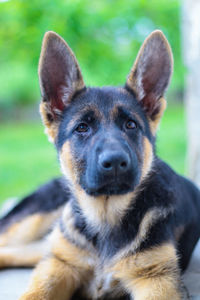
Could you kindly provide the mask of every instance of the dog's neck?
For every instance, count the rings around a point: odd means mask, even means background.
[[[135,197],[135,191],[128,193],[124,195],[98,196],[96,197],[88,195],[83,189],[79,188],[76,192],[76,196],[77,202],[79,206],[89,223],[93,226],[100,227],[106,224],[113,226],[120,222],[123,217],[130,206]]]
[[[145,174],[142,174],[140,183],[136,186],[134,190],[125,194],[121,195],[110,195],[92,196],[86,193],[86,192],[80,185],[80,184],[70,178],[68,173],[66,169],[62,169],[65,176],[68,182],[72,182],[74,184],[69,185],[71,192],[73,201],[76,201],[76,204],[79,208],[86,221],[87,219],[88,225],[100,230],[107,224],[111,228],[120,223],[120,222],[130,207],[136,200],[137,197],[143,189],[144,182],[148,181],[150,176],[153,170],[154,160],[152,159],[150,164],[146,170]]]

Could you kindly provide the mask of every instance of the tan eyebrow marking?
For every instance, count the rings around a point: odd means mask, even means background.
[[[111,112],[111,120],[114,120],[117,116],[120,108],[125,108],[123,109],[129,110],[129,108],[125,106],[121,105],[117,104],[119,105],[115,105]],[[144,122],[140,116],[135,112],[130,112],[130,116],[131,114],[141,125],[143,129],[145,126]]]
[[[86,106],[88,107],[83,108],[80,112],[76,113],[70,121],[67,126],[67,130],[69,130],[70,131],[75,125],[77,121],[81,119],[82,116],[88,112],[93,111],[95,116],[100,119],[101,118],[101,114],[97,108],[98,107],[91,105]]]

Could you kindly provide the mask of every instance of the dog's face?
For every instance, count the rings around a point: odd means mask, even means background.
[[[65,157],[69,157],[70,151],[70,163],[73,167],[72,172],[76,174],[76,179],[81,186],[88,194],[97,195],[123,194],[133,190],[140,180],[142,173],[143,163],[144,141],[145,137],[151,143],[152,139],[148,123],[141,108],[133,95],[124,89],[110,88],[90,88],[83,91],[75,97],[67,109],[63,114],[63,118],[60,124],[57,137],[56,144],[59,151],[62,165],[66,161]],[[68,167],[69,163],[65,163],[64,167]]]
[[[76,59],[67,44],[57,35],[51,32],[47,33],[44,39],[40,62],[39,73],[43,100],[41,104],[41,112],[49,137],[56,145],[63,172],[73,187],[78,186],[88,194],[93,196],[126,194],[134,190],[137,186],[148,173],[151,168],[154,155],[154,141],[156,129],[165,106],[165,101],[162,97],[170,78],[172,67],[172,58],[170,48],[162,32],[156,31],[147,38],[129,75],[125,86],[120,88],[113,87],[93,88],[86,88]]]

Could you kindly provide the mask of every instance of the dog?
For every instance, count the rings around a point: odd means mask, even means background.
[[[39,77],[42,97],[40,111],[49,139],[55,145],[64,177],[52,180],[24,199],[0,220],[0,268],[14,266],[36,266],[29,287],[20,300],[44,300],[93,299],[178,300],[182,299],[181,274],[187,267],[191,254],[200,236],[200,193],[197,187],[187,179],[178,175],[165,163],[157,157],[155,145],[157,128],[166,106],[164,95],[169,83],[173,67],[172,52],[167,40],[161,31],[157,30],[150,34],[143,44],[123,87],[86,87],[77,61],[72,51],[63,39],[54,32],[47,32],[44,37],[39,64]]]

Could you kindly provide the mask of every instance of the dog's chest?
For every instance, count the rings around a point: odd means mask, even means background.
[[[85,290],[84,292],[89,299],[100,299],[105,297],[105,296],[113,298],[115,298],[120,295],[122,295],[123,291],[122,287],[120,283],[114,276],[113,272],[110,271],[105,267],[106,266],[102,267],[98,265],[94,268],[94,273],[91,279],[85,286]]]

